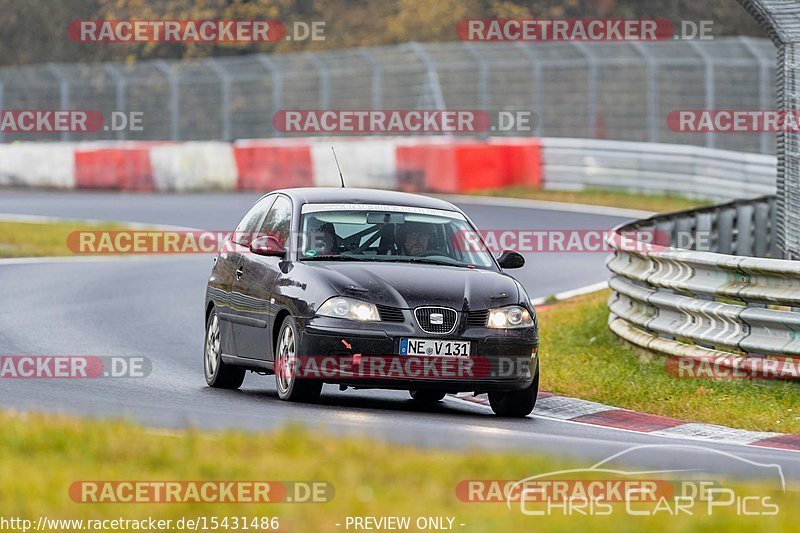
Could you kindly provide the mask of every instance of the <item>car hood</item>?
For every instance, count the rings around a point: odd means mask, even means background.
[[[425,305],[436,305],[449,307],[459,310],[473,309],[478,310],[518,303],[521,296],[516,281],[508,275],[496,271],[432,265],[375,262],[367,264],[357,263],[315,264],[314,266],[339,294],[356,298],[378,304],[404,308],[413,308]]]

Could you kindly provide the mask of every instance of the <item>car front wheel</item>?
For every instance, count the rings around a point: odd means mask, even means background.
[[[488,395],[491,408],[496,415],[504,417],[524,417],[530,414],[533,410],[537,400],[539,385],[539,372],[537,367],[535,376],[530,386],[522,390],[506,392],[490,392]]]
[[[319,398],[323,383],[319,380],[302,379],[297,377],[298,332],[295,320],[290,316],[286,316],[279,331],[278,341],[276,345],[274,374],[279,398],[282,400],[300,402],[314,402]]]

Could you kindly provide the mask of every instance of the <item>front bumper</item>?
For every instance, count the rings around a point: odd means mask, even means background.
[[[319,369],[318,373],[308,372],[303,376],[353,387],[395,389],[435,389],[450,392],[481,392],[521,390],[530,385],[538,368],[538,359],[535,354],[539,342],[538,329],[534,328],[500,330],[483,327],[460,327],[450,335],[433,335],[420,330],[415,324],[380,322],[362,324],[347,320],[325,317],[315,317],[298,321],[298,353],[303,361],[311,363],[312,369]],[[400,341],[402,337],[466,341],[471,343],[470,357],[400,356]]]

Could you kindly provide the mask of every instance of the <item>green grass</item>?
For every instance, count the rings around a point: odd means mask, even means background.
[[[676,195],[649,195],[626,192],[621,190],[603,189],[589,189],[578,191],[566,191],[546,190],[525,186],[513,186],[503,188],[474,190],[469,192],[472,194],[492,196],[531,199],[547,201],[585,204],[635,209],[656,212],[666,212],[710,205],[714,202],[700,200],[693,200]]]
[[[366,439],[333,438],[319,430],[309,431],[294,427],[257,435],[240,432],[204,433],[193,431],[159,432],[123,422],[84,421],[70,418],[0,412],[0,516],[37,520],[40,515],[66,519],[141,518],[149,516],[161,519],[204,516],[278,516],[282,531],[343,531],[346,516],[455,516],[455,531],[574,530],[640,531],[644,530],[711,531],[790,531],[795,528],[800,496],[797,492],[776,492],[758,487],[736,488],[737,494],[769,495],[782,509],[776,517],[737,517],[732,511],[719,511],[708,517],[702,504],[694,516],[673,517],[664,512],[654,517],[626,516],[623,504],[615,504],[612,516],[525,516],[517,508],[507,509],[504,503],[467,503],[457,499],[455,489],[461,480],[487,479],[516,480],[570,466],[564,461],[532,454],[436,451],[397,446]],[[327,481],[335,486],[335,497],[328,503],[213,504],[75,503],[67,494],[71,483],[83,480],[194,480],[280,480]],[[588,478],[571,474],[567,479]],[[591,464],[570,464],[582,468]]]
[[[604,291],[560,303],[540,312],[542,381],[542,388],[556,393],[604,403],[619,407],[698,422],[704,422],[751,430],[790,433],[800,433],[800,383],[775,380],[697,379],[677,379],[668,375],[665,367],[666,357],[646,354],[631,348],[612,333],[607,326],[608,311],[606,304],[609,292]]]
[[[0,221],[0,258],[62,256],[76,255],[67,247],[67,238],[70,233],[76,231],[110,231],[126,229],[126,226],[113,223],[90,223],[78,221],[74,222],[10,222]]]

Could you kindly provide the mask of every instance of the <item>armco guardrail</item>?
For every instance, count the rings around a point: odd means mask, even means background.
[[[742,200],[718,206],[657,216],[623,225],[616,229],[608,240],[615,251],[606,265],[612,270],[609,327],[620,337],[643,348],[668,355],[693,358],[713,356],[743,356],[747,365],[761,365],[772,356],[800,356],[800,262],[774,258],[779,254],[775,240],[776,199],[773,195],[752,200]],[[656,242],[650,247],[632,239],[641,235],[656,235]]]
[[[543,184],[548,189],[568,189],[622,187],[636,192],[653,193],[672,193],[684,196],[724,201],[739,198],[746,198],[775,193],[776,157],[772,156],[683,145],[548,137],[541,139],[543,163]]]

